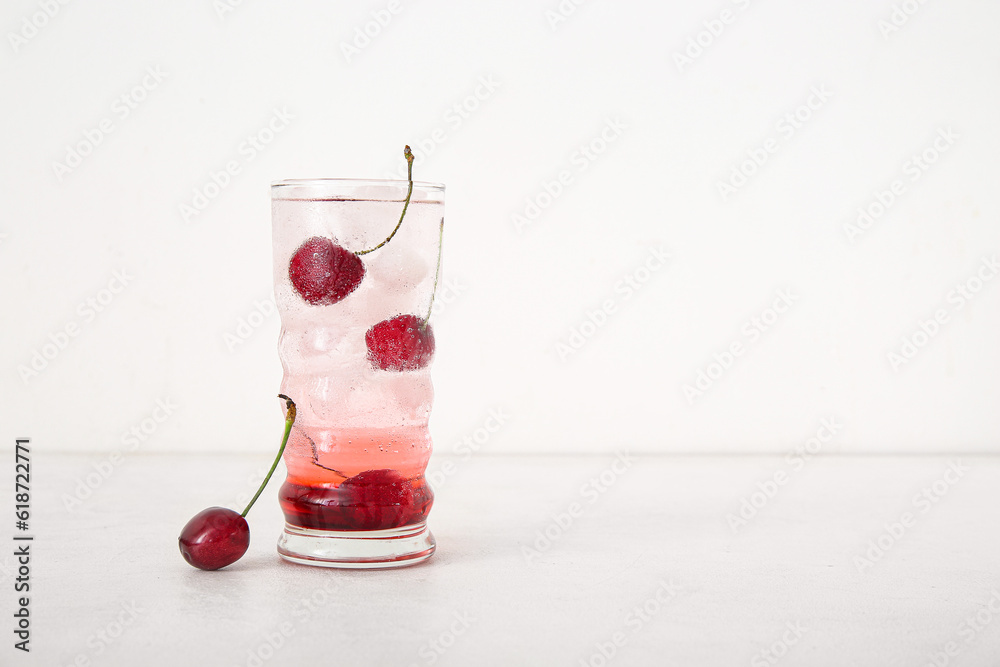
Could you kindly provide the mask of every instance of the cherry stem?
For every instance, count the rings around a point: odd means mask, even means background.
[[[348,476],[340,471],[324,465],[319,462],[319,453],[315,443],[309,436],[305,436],[309,443],[311,448],[313,461],[314,465],[329,471],[333,472],[346,479]]]
[[[274,461],[270,469],[256,493],[241,514],[242,517],[245,517],[268,483],[280,460],[287,443],[290,433],[296,417],[296,407],[293,401],[287,396],[280,394],[278,396],[286,401],[287,408],[284,433],[280,448]]]
[[[444,218],[442,216],[439,227],[439,245],[436,270],[433,288],[432,289],[432,297],[429,305],[427,314],[421,325],[421,330],[425,329],[429,321],[431,315],[439,279],[441,264],[443,241]]]
[[[355,253],[358,257],[372,252],[380,248],[388,243],[398,231],[402,223],[409,205],[413,189],[412,170],[414,157],[409,146],[407,144],[404,149],[404,156],[407,161],[407,171],[408,189],[400,219],[394,229],[386,239],[374,247],[367,250],[359,251]]]

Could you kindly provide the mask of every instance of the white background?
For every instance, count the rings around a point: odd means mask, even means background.
[[[988,281],[959,311],[947,295],[1000,251],[997,201],[1000,89],[999,5],[988,0],[907,3],[913,15],[887,35],[894,2],[585,2],[553,26],[557,2],[400,1],[399,10],[357,54],[343,52],[387,2],[245,2],[223,13],[209,0],[170,2],[69,2],[23,43],[10,42],[40,10],[37,1],[8,0],[2,10],[0,155],[0,281],[2,297],[0,392],[3,438],[25,435],[47,450],[110,451],[127,446],[122,434],[144,425],[160,399],[178,406],[161,425],[147,421],[141,451],[273,451],[280,430],[278,316],[271,314],[238,346],[226,341],[271,293],[269,182],[290,177],[386,177],[400,167],[403,143],[415,146],[417,179],[447,183],[445,275],[459,294],[436,315],[435,407],[431,425],[439,451],[449,452],[499,408],[507,418],[483,446],[493,452],[783,452],[814,434],[824,417],[844,425],[827,452],[995,451],[1000,440],[999,280]],[[940,308],[948,318],[913,358],[895,370],[887,356]],[[852,240],[844,228],[898,178],[905,190],[873,225]],[[777,148],[736,193],[723,198],[717,185],[771,137]],[[232,159],[241,170],[201,212],[185,220],[180,210]],[[733,341],[745,351],[693,402],[683,392]],[[741,330],[772,303],[779,289],[794,294],[794,305],[753,342]],[[653,248],[667,250],[672,259],[627,299],[618,282],[639,270]],[[276,108],[295,117],[250,161],[240,147],[266,126]],[[106,118],[114,129],[67,175],[54,170]],[[914,181],[906,162],[933,145],[940,129],[958,138]],[[124,119],[115,101],[142,82],[148,67],[166,75]],[[777,125],[809,100],[814,88],[830,92],[827,98],[789,138]],[[97,297],[120,269],[132,279],[92,320],[79,305]],[[23,371],[69,323],[80,328],[37,374]],[[599,137],[610,120],[623,130],[583,170],[579,150]],[[594,333],[566,359],[556,349],[576,329]],[[608,298],[616,308],[596,332],[583,323]],[[573,181],[554,199],[538,198],[563,169]],[[514,224],[531,199],[546,206],[527,226]],[[676,59],[698,35],[706,46],[680,67]],[[726,8],[730,24],[713,23]]]

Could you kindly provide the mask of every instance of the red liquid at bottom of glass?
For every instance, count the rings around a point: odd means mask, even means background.
[[[279,491],[279,500],[287,522],[292,525],[313,529],[343,531],[382,530],[414,524],[425,521],[433,503],[433,493],[423,475],[407,479],[395,470],[384,469],[365,471],[346,480],[338,486],[330,484],[315,486],[286,481]]]

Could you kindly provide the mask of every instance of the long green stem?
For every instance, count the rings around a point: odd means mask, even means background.
[[[281,458],[289,437],[291,429],[294,423],[296,416],[296,407],[291,398],[279,393],[279,398],[285,399],[287,407],[284,434],[278,453],[270,469],[256,493],[249,503],[243,511],[241,516],[245,517],[264,489],[269,481]]]
[[[408,164],[408,173],[407,177],[408,183],[408,189],[400,219],[394,229],[386,239],[374,247],[367,250],[359,251],[355,253],[358,257],[372,252],[380,248],[388,243],[398,231],[402,223],[409,205],[413,189],[412,169],[414,157],[409,146],[407,144],[404,149],[404,156]]]
[[[439,227],[439,247],[437,259],[437,263],[435,277],[432,292],[432,297],[428,309],[427,314],[421,325],[421,329],[427,328],[426,327],[432,312],[433,305],[436,294],[440,273],[443,242],[443,237],[444,219],[442,216]]]

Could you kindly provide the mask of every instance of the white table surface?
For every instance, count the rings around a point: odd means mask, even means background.
[[[1000,584],[1000,458],[961,457],[962,474],[944,482],[952,457],[816,457],[796,472],[780,457],[636,457],[604,492],[580,491],[589,479],[609,470],[614,456],[433,458],[431,471],[451,460],[455,468],[439,487],[430,523],[439,545],[436,555],[425,564],[387,572],[328,570],[284,563],[274,552],[282,521],[276,498],[282,467],[249,516],[253,541],[245,558],[225,570],[207,573],[188,567],[177,551],[176,536],[189,517],[209,505],[232,505],[256,486],[250,477],[269,464],[265,457],[130,455],[77,508],[66,510],[63,498],[104,456],[43,454],[36,446],[32,464],[31,654],[13,650],[13,548],[0,555],[5,645],[0,650],[0,664],[65,665],[560,665],[925,665],[949,647],[948,665],[1000,665],[1000,626],[988,606]],[[734,532],[725,517],[779,469],[790,476],[747,525]],[[910,524],[873,565],[860,568],[854,559],[907,511]],[[547,527],[557,539],[529,559],[524,552]],[[936,481],[947,492],[933,504],[913,497]],[[566,529],[559,528],[552,518],[577,502],[581,510]],[[0,490],[12,506],[12,480],[5,475]],[[6,538],[13,545],[13,517]],[[782,658],[762,654],[771,646]]]

